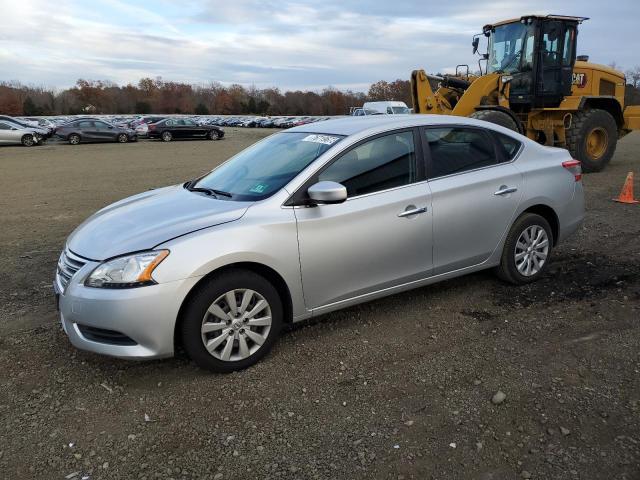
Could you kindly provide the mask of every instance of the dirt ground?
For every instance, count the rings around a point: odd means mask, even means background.
[[[56,261],[68,233],[89,214],[112,201],[143,190],[190,179],[272,131],[229,129],[226,140],[70,146],[50,145],[34,148],[0,147],[0,478],[23,479],[201,479],[292,478],[489,479],[640,479],[640,205],[619,205],[610,200],[618,194],[627,171],[640,172],[640,134],[629,135],[620,142],[615,158],[605,172],[584,177],[588,214],[582,230],[555,251],[552,266],[541,282],[518,288],[502,284],[489,273],[475,274],[330,314],[316,321],[289,329],[267,358],[251,369],[231,375],[208,375],[183,358],[145,363],[125,362],[78,351],[69,344],[57,322],[50,288]],[[507,399],[495,406],[490,399],[500,389]]]

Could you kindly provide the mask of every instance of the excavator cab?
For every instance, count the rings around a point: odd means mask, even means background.
[[[573,69],[576,58],[577,26],[588,18],[551,15],[547,16],[527,16],[483,27],[483,34],[488,38],[487,73],[497,73],[502,75],[503,88],[509,83],[509,102],[514,112],[524,113],[536,108],[554,108],[559,106],[565,96],[571,95]],[[478,47],[475,41],[474,50]]]

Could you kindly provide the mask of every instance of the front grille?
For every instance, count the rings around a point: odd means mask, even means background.
[[[121,332],[105,329],[78,324],[77,323],[78,328],[83,336],[87,339],[96,342],[114,345],[129,346],[138,345],[135,341]]]
[[[75,255],[70,250],[66,249],[62,252],[58,262],[56,279],[63,294],[71,279],[76,272],[86,264],[85,260]]]

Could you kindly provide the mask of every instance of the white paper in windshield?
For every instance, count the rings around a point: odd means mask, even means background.
[[[340,139],[340,137],[327,135],[311,134],[302,139],[302,141],[318,143],[327,145],[331,145]]]

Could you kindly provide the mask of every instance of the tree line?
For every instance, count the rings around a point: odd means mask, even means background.
[[[234,84],[226,86],[216,82],[198,85],[167,81],[160,78],[142,78],[136,85],[130,84],[123,86],[108,81],[79,79],[73,87],[59,91],[42,87],[24,85],[16,82],[0,82],[0,114],[34,116],[43,115],[63,115],[89,113],[110,114],[149,114],[154,113],[213,114],[310,115],[339,115],[349,113],[349,108],[362,105],[365,101],[386,100],[399,100],[411,105],[410,82],[405,80],[379,81],[371,85],[367,92],[345,91],[329,87],[319,92],[309,91],[282,91],[277,88],[261,89]]]
[[[121,86],[109,81],[79,79],[73,87],[61,90],[25,85],[15,82],[0,82],[0,114],[33,116],[46,115],[69,115],[86,113],[109,114],[137,114],[166,113],[235,115],[242,114],[279,115],[340,115],[349,113],[350,107],[361,106],[365,101],[400,100],[411,106],[410,81],[400,79],[390,82],[382,80],[372,84],[366,93],[329,87],[319,92],[298,90],[284,92],[277,88],[258,89],[254,86],[248,87],[237,84],[225,86],[217,82],[197,85],[168,81],[159,78],[142,78],[136,85],[130,84]],[[627,84],[626,104],[640,104],[640,66],[626,72]]]

